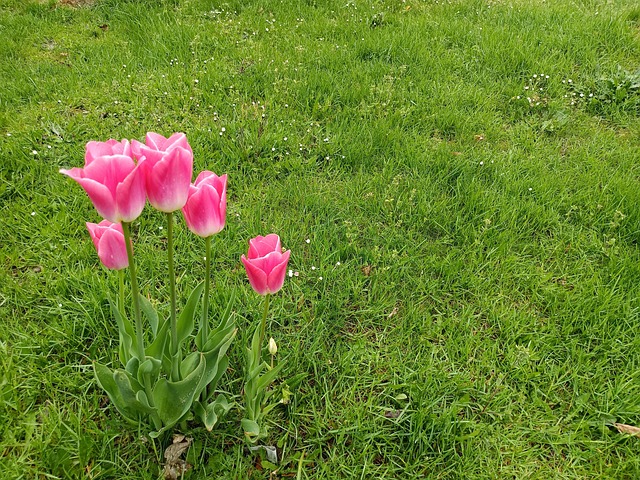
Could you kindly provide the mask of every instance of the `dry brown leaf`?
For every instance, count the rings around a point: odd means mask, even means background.
[[[632,435],[638,437],[640,437],[640,428],[638,427],[633,426],[624,424],[614,423],[614,426],[620,433]]]
[[[360,268],[365,276],[369,276],[371,272],[372,267],[370,265],[366,265]]]
[[[180,458],[188,449],[193,439],[182,435],[178,434],[173,436],[173,443],[164,451],[164,459],[165,463],[163,471],[164,480],[176,480],[184,475],[191,467],[186,461]]]

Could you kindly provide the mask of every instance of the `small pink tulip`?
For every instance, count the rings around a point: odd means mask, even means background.
[[[283,286],[287,265],[290,255],[290,249],[283,253],[282,250],[279,236],[275,234],[270,234],[265,237],[259,236],[249,241],[249,250],[247,256],[242,255],[241,260],[245,267],[249,281],[252,287],[258,294],[263,295],[276,293]]]
[[[117,223],[113,223],[107,220],[104,220],[98,224],[87,222],[86,225],[98,254],[101,261],[108,269],[119,270],[128,267],[128,258],[126,250],[125,238],[121,224]]]
[[[145,183],[140,164],[136,165],[131,155],[131,148],[127,139],[120,142],[111,139],[107,142],[89,142],[86,147],[85,168],[60,169],[60,173],[67,175],[79,183],[86,192],[100,215],[111,222],[118,223],[122,221],[130,222],[136,219],[142,211],[146,201]]]
[[[175,133],[168,139],[156,133],[149,132],[146,137],[146,145],[134,140],[132,147],[132,151],[135,157],[138,158],[144,171],[146,190],[149,201],[154,208],[167,213],[180,209],[185,205],[189,192],[193,168],[193,154],[184,133]]]
[[[203,171],[198,176],[194,184],[190,186],[187,202],[182,209],[186,224],[190,231],[199,236],[206,238],[219,232],[224,228],[226,215],[226,198],[227,176],[226,174],[219,177],[214,173],[209,171]]]

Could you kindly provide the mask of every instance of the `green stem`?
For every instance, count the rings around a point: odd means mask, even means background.
[[[265,295],[264,309],[263,316],[261,324],[260,337],[260,341],[259,343],[261,349],[264,339],[266,327],[266,321],[268,313],[270,300],[270,294]]]
[[[118,270],[119,282],[119,309],[122,316],[125,317],[125,291],[124,278],[125,276],[124,269]]]
[[[131,281],[132,298],[133,300],[136,330],[137,353],[138,362],[142,363],[145,359],[145,354],[141,313],[139,299],[139,291],[137,281],[136,270],[131,239],[130,222],[121,222],[125,239],[125,244],[128,258]],[[150,405],[153,407],[154,403],[150,379],[148,375],[144,375],[143,381],[146,395]],[[152,414],[151,417],[154,424],[157,429],[162,428],[162,423],[157,414]],[[123,276],[120,276],[121,286],[120,292],[122,305],[124,306],[124,283]]]
[[[204,348],[208,340],[209,333],[208,316],[208,310],[210,286],[210,280],[211,262],[210,258],[211,254],[211,236],[205,238],[205,279],[204,294],[202,315],[201,324],[201,334],[202,348]]]
[[[122,226],[125,239],[125,242],[129,265],[129,269],[131,281],[132,296],[136,329],[137,355],[138,360],[142,363],[145,359],[145,355],[141,314],[139,300],[139,292],[136,275],[136,270],[131,239],[130,222],[122,222]]]
[[[171,309],[170,325],[171,333],[171,346],[172,368],[172,381],[179,381],[179,367],[180,359],[175,357],[179,352],[177,332],[176,309],[176,299],[175,276],[173,253],[173,213],[166,213],[167,223],[167,235],[168,243],[167,247],[168,251],[168,265],[170,285]]]

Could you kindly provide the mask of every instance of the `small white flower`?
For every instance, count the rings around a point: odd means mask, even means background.
[[[311,240],[307,238],[305,241],[308,245],[309,244]]]
[[[340,266],[342,264],[339,262],[340,261],[336,262],[336,266]]]
[[[38,151],[36,150],[32,150],[32,155],[38,155]]]
[[[284,137],[284,141],[287,141],[288,139],[288,137]]]
[[[31,216],[35,216],[36,214],[36,212],[31,212]]]
[[[288,272],[288,275],[290,278],[293,277],[293,270],[290,269]]]
[[[323,280],[323,277],[320,277],[318,278],[320,282],[321,281]]]
[[[224,128],[223,126],[221,129],[222,132],[225,132],[226,130],[225,126]]]
[[[530,187],[527,189],[530,191],[532,191],[532,188]]]
[[[316,267],[314,266],[311,267],[312,270],[316,270]]]
[[[480,164],[480,166],[483,166],[484,165],[484,161],[481,161]]]

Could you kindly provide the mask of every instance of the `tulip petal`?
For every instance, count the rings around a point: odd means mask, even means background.
[[[268,293],[267,288],[267,275],[259,268],[254,265],[251,260],[242,255],[241,260],[245,267],[249,281],[253,289],[260,295],[264,295]]]
[[[128,266],[128,260],[124,236],[113,228],[107,228],[100,239],[98,249],[98,254],[103,264],[108,268],[116,270],[119,270]]]
[[[113,195],[106,186],[94,180],[87,178],[79,178],[75,180],[80,184],[87,194],[97,211],[99,215],[108,220],[115,222],[120,221],[117,217],[117,211]]]
[[[270,234],[264,237],[260,235],[249,241],[250,247],[249,246],[248,257],[251,259],[265,256],[269,253],[275,251],[281,252],[280,237],[276,234]]]
[[[140,165],[137,165],[131,173],[116,187],[116,201],[118,212],[118,219],[114,222],[131,222],[139,216],[144,208],[146,201],[145,179]]]
[[[187,200],[193,169],[193,157],[187,150],[177,147],[163,155],[161,159],[154,164],[153,160],[158,157],[155,152],[141,164],[147,164],[146,172],[146,179],[147,193],[150,203],[157,209],[164,212],[172,212],[183,207]]]
[[[284,283],[288,261],[290,256],[290,249],[280,256],[280,262],[272,268],[268,275],[267,282],[267,287],[270,293],[275,293],[281,289]]]

